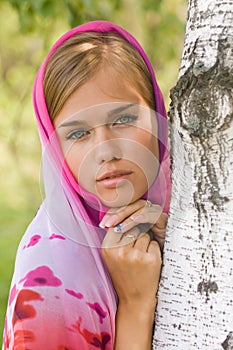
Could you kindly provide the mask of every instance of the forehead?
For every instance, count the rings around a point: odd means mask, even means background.
[[[92,106],[96,106],[103,105],[109,103],[132,103],[147,106],[147,104],[143,97],[126,79],[122,76],[112,74],[107,70],[100,70],[94,77],[90,79],[71,94],[71,95],[66,101],[64,105],[54,121],[55,127],[69,117],[81,111],[86,110]]]

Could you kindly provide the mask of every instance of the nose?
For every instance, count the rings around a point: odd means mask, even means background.
[[[100,126],[96,128],[95,143],[95,159],[98,164],[99,164],[113,160],[120,159],[122,156],[122,151],[120,145],[120,140],[112,135],[111,129],[110,131],[108,127],[109,126]]]

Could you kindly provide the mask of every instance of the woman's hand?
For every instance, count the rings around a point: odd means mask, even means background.
[[[142,305],[146,305],[150,306],[154,309],[156,305],[156,296],[160,275],[162,260],[159,246],[156,241],[152,241],[147,233],[140,233],[137,227],[136,227],[121,235],[117,235],[112,228],[109,229],[102,244],[102,255],[112,279],[113,284],[119,298],[120,302]]]
[[[153,325],[155,309],[157,302],[156,294],[158,287],[160,276],[162,262],[160,249],[158,243],[150,239],[149,233],[140,233],[139,228],[135,227],[125,233],[120,235],[115,233],[113,228],[109,229],[102,244],[102,255],[109,272],[119,300],[116,318],[116,333],[114,346],[114,350],[151,350],[152,329]]]
[[[157,301],[156,296],[159,282],[162,263],[160,249],[164,244],[167,215],[163,213],[161,207],[144,200],[139,200],[121,208],[111,208],[106,214],[100,223],[100,227],[109,228],[102,244],[102,255],[109,272],[119,300],[116,318],[116,333],[114,346],[114,350],[151,350],[152,329],[153,325],[155,309]],[[155,240],[152,239],[151,232],[153,233]]]
[[[101,228],[108,227],[106,228],[114,227],[115,232],[120,234],[124,233],[128,231],[134,227],[141,224],[148,224],[146,232],[150,231],[154,234],[154,239],[158,241],[161,249],[162,249],[164,244],[165,238],[165,234],[167,222],[167,214],[163,213],[161,207],[150,202],[145,200],[140,199],[135,202],[128,205],[124,207],[118,208],[111,208],[105,215],[100,224]],[[145,229],[146,227],[141,226]]]

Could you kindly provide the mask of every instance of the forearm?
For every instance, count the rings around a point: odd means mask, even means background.
[[[152,346],[152,331],[154,318],[155,304],[145,305],[140,306],[131,304],[119,303],[116,318],[116,334],[115,339],[114,350],[151,350]]]

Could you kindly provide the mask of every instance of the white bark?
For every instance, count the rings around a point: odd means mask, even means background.
[[[173,193],[164,256],[164,264],[159,293],[156,327],[152,349],[207,350],[233,350],[233,344],[233,74],[233,0],[190,0],[185,45],[178,82],[171,94],[173,104],[171,110],[172,125],[171,131],[172,175]]]

